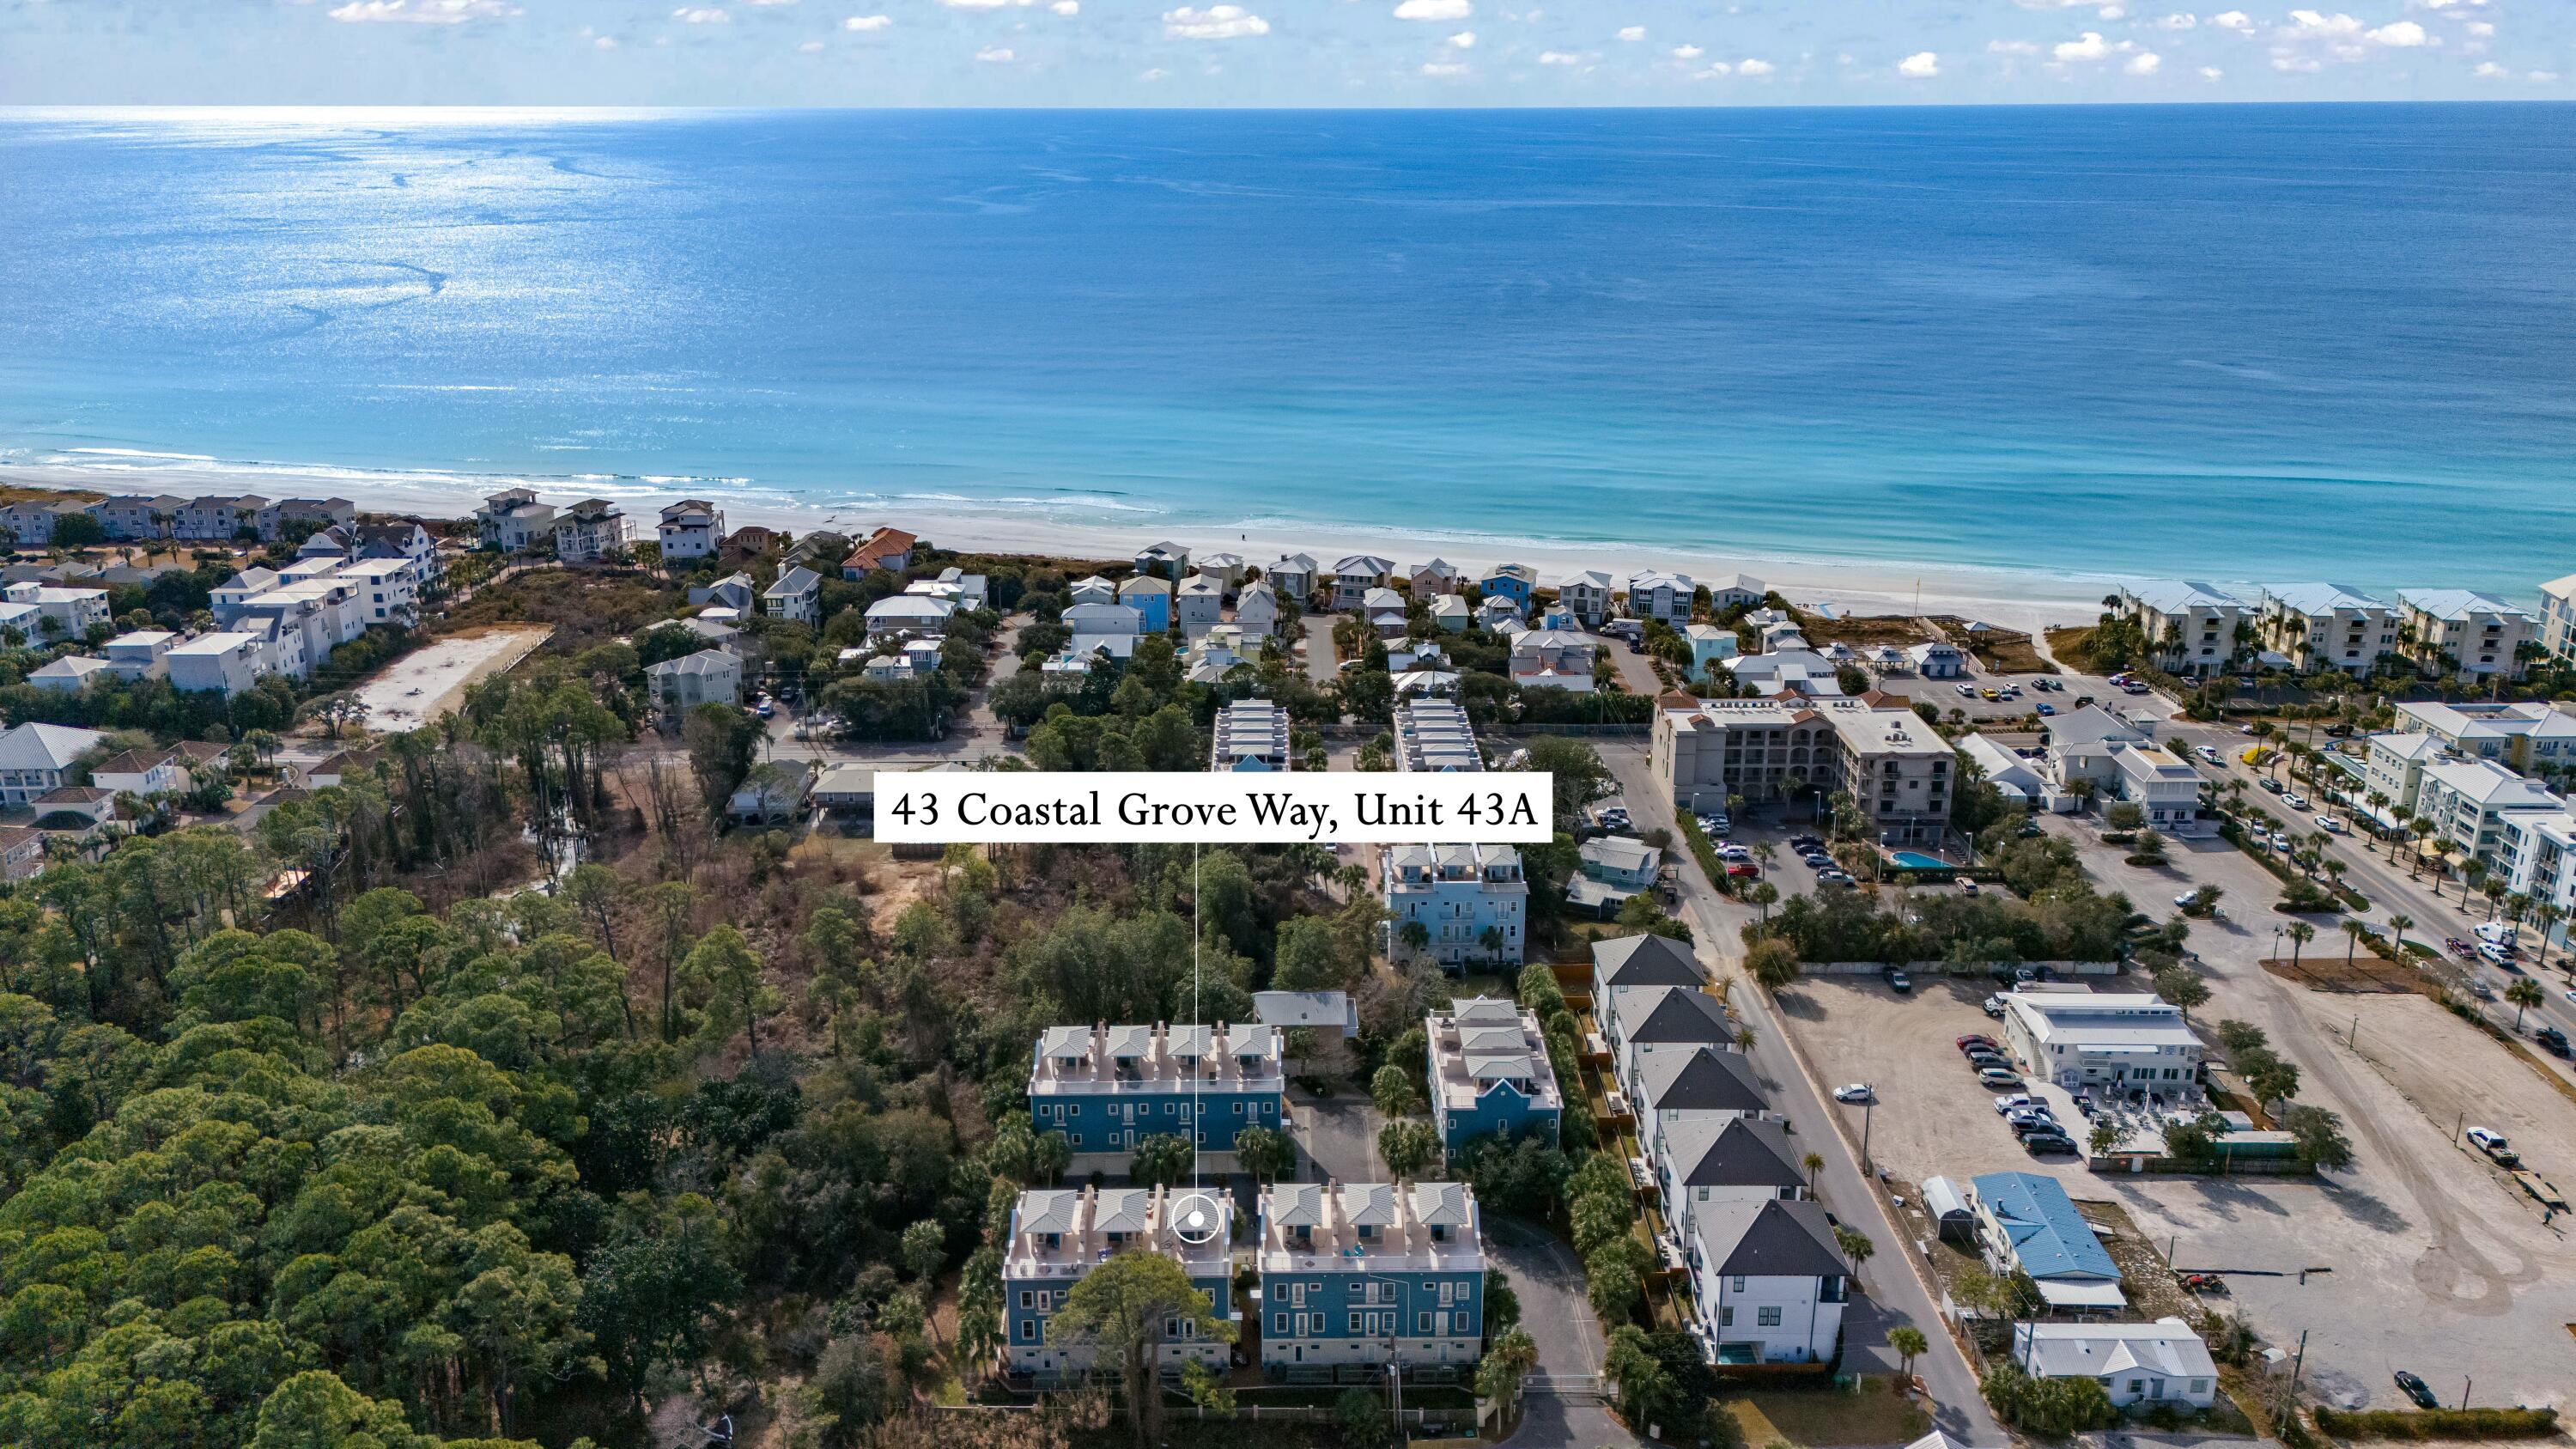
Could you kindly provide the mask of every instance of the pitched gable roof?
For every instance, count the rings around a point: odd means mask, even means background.
[[[1666,1151],[1675,1165],[1676,1181],[1682,1186],[1797,1188],[1807,1181],[1783,1124],[1755,1118],[1696,1115],[1677,1120],[1665,1133]]]
[[[1742,1053],[1705,1047],[1690,1053],[1657,1053],[1646,1056],[1639,1066],[1640,1091],[1648,1111],[1761,1112],[1769,1107],[1749,1060]]]
[[[1754,1277],[1843,1277],[1849,1272],[1820,1203],[1770,1199],[1757,1202],[1718,1202],[1694,1204],[1692,1218],[1712,1274]]]

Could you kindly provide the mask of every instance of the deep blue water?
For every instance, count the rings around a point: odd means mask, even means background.
[[[566,478],[705,478],[869,511],[958,504],[1164,533],[1251,519],[2078,571],[2463,584],[2519,591],[2576,567],[2576,106],[2305,107],[1354,113],[780,112],[644,116],[78,117],[0,114],[0,459],[105,464],[119,448],[271,463]]]

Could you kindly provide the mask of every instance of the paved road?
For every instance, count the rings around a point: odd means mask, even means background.
[[[1750,1056],[1774,1107],[1826,1161],[1817,1196],[1842,1220],[1868,1234],[1879,1250],[1860,1276],[1861,1293],[1845,1312],[1844,1364],[1860,1372],[1893,1372],[1898,1362],[1884,1342],[1888,1329],[1909,1323],[1923,1330],[1933,1348],[1914,1365],[1934,1401],[1934,1426],[1972,1444],[2002,1444],[2006,1437],[1981,1398],[1974,1373],[1945,1326],[1906,1249],[1906,1239],[1878,1191],[1861,1177],[1853,1145],[1827,1105],[1822,1090],[1793,1051],[1783,1023],[1759,990],[1732,969],[1741,960],[1740,929],[1754,912],[1716,893],[1686,854],[1680,859],[1681,916],[1691,925],[1705,959],[1720,962],[1733,985],[1730,1000],[1756,1037]],[[1671,803],[1653,784],[1644,742],[1619,739],[1596,742],[1638,826],[1678,831]]]
[[[1338,679],[1338,661],[1332,637],[1333,625],[1341,615],[1310,613],[1302,618],[1305,646],[1304,653],[1306,668],[1311,680],[1320,687],[1330,688]]]
[[[1599,1375],[1605,1340],[1588,1300],[1584,1274],[1569,1245],[1547,1230],[1511,1219],[1498,1218],[1486,1224],[1491,1260],[1508,1274],[1520,1303],[1522,1327],[1531,1335],[1538,1353],[1535,1377],[1587,1377]],[[1641,1444],[1594,1397],[1533,1390],[1525,1395],[1523,1422],[1507,1443],[1529,1446],[1569,1446],[1574,1449]]]

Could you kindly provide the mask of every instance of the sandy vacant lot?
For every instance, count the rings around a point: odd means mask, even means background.
[[[552,630],[544,627],[512,628],[499,627],[442,639],[399,659],[380,674],[352,691],[369,709],[365,727],[380,733],[414,730],[461,704],[465,686],[515,665],[548,637]]]

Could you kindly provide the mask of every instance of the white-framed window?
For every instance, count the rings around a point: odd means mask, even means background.
[[[1356,1312],[1352,1312],[1347,1315],[1347,1333],[1356,1336],[1362,1332],[1361,1321],[1361,1315]]]
[[[1022,1289],[1019,1293],[1019,1306],[1025,1310],[1034,1307],[1034,1296],[1032,1290]]]
[[[1725,1307],[1720,1310],[1720,1327],[1732,1327],[1735,1311],[1734,1307]]]
[[[1773,1327],[1780,1326],[1782,1321],[1782,1309],[1778,1306],[1763,1306],[1758,1309],[1757,1326],[1764,1327]]]
[[[1746,1288],[1746,1278],[1742,1275],[1734,1275],[1729,1278],[1728,1291],[1733,1292],[1743,1292]]]
[[[1418,1332],[1427,1336],[1432,1332],[1432,1315],[1429,1311],[1418,1312]]]
[[[1289,1315],[1283,1311],[1274,1313],[1274,1325],[1273,1332],[1279,1334],[1286,1334],[1289,1330]]]
[[[1037,1339],[1039,1325],[1035,1319],[1023,1319],[1020,1325],[1020,1339],[1025,1342],[1033,1342]]]

